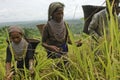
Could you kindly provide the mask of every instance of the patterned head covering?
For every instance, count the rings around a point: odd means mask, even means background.
[[[54,11],[58,8],[64,8],[64,4],[60,2],[54,2],[49,5],[48,14],[48,22],[50,20]]]
[[[24,33],[24,31],[21,27],[17,26],[11,26],[8,28],[8,32],[9,34],[13,32],[18,32],[23,35]]]

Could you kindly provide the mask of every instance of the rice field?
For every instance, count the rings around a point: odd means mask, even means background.
[[[41,43],[38,44],[36,49],[35,52],[35,58],[36,58],[35,62],[37,62],[37,63],[34,68],[35,71],[35,75],[33,80],[120,80],[120,43],[120,39],[119,37],[120,35],[118,30],[112,27],[111,32],[113,32],[109,39],[112,41],[108,41],[105,36],[103,39],[101,39],[100,43],[97,43],[93,40],[92,40],[90,36],[83,34],[82,34],[79,36],[73,36],[73,34],[71,32],[70,35],[73,42],[76,41],[73,39],[81,39],[83,44],[81,47],[76,47],[76,45],[75,44],[69,45],[69,48],[68,57],[66,58],[68,62],[68,64],[64,65],[62,60],[63,60],[62,58],[53,60],[51,59],[47,59],[45,50],[41,45]],[[5,29],[0,29],[2,30],[0,34],[0,73],[0,80],[4,80],[5,72],[5,67],[6,49],[7,45],[8,45],[6,41],[7,33]],[[29,71],[25,69],[24,70],[26,74],[21,76],[25,79],[23,80],[32,80],[32,79],[29,74]],[[37,38],[41,40],[41,39],[40,35],[36,37],[36,35],[33,36],[33,38]],[[18,76],[16,74],[15,80],[20,80]],[[56,64],[61,63],[61,67],[56,66],[58,65]],[[19,75],[19,72],[18,73]]]
[[[77,36],[73,36],[75,35],[71,32],[70,31],[70,36],[73,43],[73,44],[72,45],[68,45],[69,48],[68,57],[64,57],[62,58],[53,60],[51,59],[47,59],[45,50],[41,45],[41,43],[38,44],[35,51],[35,61],[36,65],[34,67],[35,74],[33,79],[33,77],[29,75],[29,71],[26,69],[24,69],[25,73],[25,75],[21,75],[23,79],[24,80],[120,80],[120,37],[120,31],[118,30],[118,26],[114,27],[112,27],[118,23],[116,22],[114,22],[112,18],[110,23],[109,28],[110,33],[108,37],[105,33],[104,37],[98,40],[99,41],[98,43],[94,41],[91,37],[83,33]],[[0,36],[0,80],[4,80],[5,72],[5,67],[6,49],[7,45],[8,45],[6,41],[7,36],[7,32],[6,29],[1,29]],[[81,39],[82,43],[83,43],[81,47],[76,47],[76,45],[74,43],[77,39]],[[34,36],[31,30],[30,34],[31,32],[32,34],[32,38],[36,38],[40,40],[41,40],[41,36],[37,34],[34,31]],[[20,75],[19,71],[18,74],[14,76],[14,79],[17,80],[21,80],[19,76]],[[68,63],[64,65],[63,60],[63,58],[65,58],[68,62]],[[58,68],[58,64],[59,62],[60,66]],[[28,28],[28,32],[30,31]],[[109,40],[108,38],[109,37]]]

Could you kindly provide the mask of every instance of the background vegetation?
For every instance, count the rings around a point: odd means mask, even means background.
[[[81,40],[83,44],[81,47],[76,47],[76,45],[75,44],[71,45],[69,45],[69,49],[68,56],[67,61],[68,59],[68,64],[64,65],[62,59],[54,59],[56,60],[48,59],[46,58],[46,54],[45,50],[41,45],[41,43],[39,43],[35,51],[36,52],[35,56],[37,64],[36,65],[34,68],[36,74],[33,80],[120,80],[120,37],[120,32],[118,31],[118,27],[113,27],[115,28],[111,27],[117,23],[113,21],[112,21],[110,25],[110,30],[109,41],[107,40],[106,35],[101,39],[100,38],[99,43],[97,43],[89,36],[81,32],[82,31],[82,27],[79,26],[83,26],[83,22],[80,20],[79,19],[79,24],[73,25],[70,28],[71,32],[70,35],[73,42],[74,42],[77,40]],[[0,30],[0,80],[3,80],[5,75],[5,67],[6,49],[7,45],[8,45],[6,41],[7,35],[6,27],[4,25]],[[29,27],[29,25],[33,26],[29,23],[28,27],[24,27],[25,31],[27,37],[41,40],[41,35],[40,35],[38,30],[35,26],[35,24],[33,27]],[[26,73],[30,73],[25,69],[26,74],[25,75],[23,78],[25,78],[25,80],[31,80],[32,78]],[[20,80],[19,77],[16,76],[15,80]],[[56,64],[61,63],[61,67],[56,66],[58,65]]]

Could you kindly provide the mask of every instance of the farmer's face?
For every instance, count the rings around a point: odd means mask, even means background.
[[[62,8],[58,8],[53,14],[53,20],[57,21],[58,23],[61,22],[61,21],[63,18],[64,13],[64,9]]]
[[[16,32],[12,32],[11,34],[10,32],[10,37],[13,42],[17,44],[20,43],[21,39],[22,39],[22,35],[20,33]]]

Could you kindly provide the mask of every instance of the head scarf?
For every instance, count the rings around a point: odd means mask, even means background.
[[[58,23],[52,19],[49,21],[48,22],[50,26],[49,27],[51,28],[51,32],[52,31],[54,36],[57,41],[61,42],[65,41],[66,33],[66,28],[63,20],[59,23]]]
[[[13,32],[17,32],[23,35],[24,33],[24,31],[21,27],[17,26],[11,26],[8,28],[8,32],[9,34]]]
[[[53,13],[57,8],[61,8],[62,7],[63,9],[64,5],[64,4],[60,2],[54,2],[49,5],[48,14],[48,22],[51,18]]]

